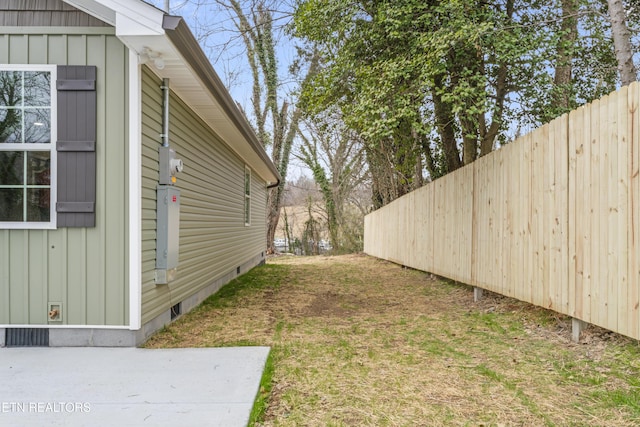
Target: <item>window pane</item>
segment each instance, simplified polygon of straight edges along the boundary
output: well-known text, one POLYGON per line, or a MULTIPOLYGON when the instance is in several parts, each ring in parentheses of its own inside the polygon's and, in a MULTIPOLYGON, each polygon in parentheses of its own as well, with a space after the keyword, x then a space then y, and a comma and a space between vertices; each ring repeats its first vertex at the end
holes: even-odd
MULTIPOLYGON (((51 71, 0 71, 0 144, 15 143, 40 143, 50 144, 52 128, 51 117, 51 91, 52 75, 51 71)), ((49 222, 51 202, 51 151, 11 151, 1 150, 0 155, 0 188, 0 207, 0 222, 49 222)))
POLYGON ((22 73, 17 71, 0 71, 0 106, 22 106, 22 73))
POLYGON ((12 151, 0 151, 0 185, 22 185, 24 182, 24 152, 12 151))
POLYGON ((24 106, 50 106, 51 103, 50 98, 50 87, 51 89, 50 81, 51 77, 50 72, 42 71, 28 71, 24 73, 24 106))
POLYGON ((50 185, 50 152, 27 152, 27 185, 50 185))
POLYGON ((27 221, 32 222, 49 222, 50 218, 50 191, 49 187, 44 189, 27 189, 27 221))
POLYGON ((244 211, 245 215, 245 224, 249 224, 250 222, 250 200, 249 198, 245 198, 245 207, 244 211))
POLYGON ((16 109, 12 109, 0 108, 0 143, 22 143, 22 110, 16 109))
POLYGON ((23 189, 0 189, 0 221, 14 221, 23 222, 23 189))
POLYGON ((249 171, 245 171, 245 193, 246 195, 250 195, 250 173, 249 171))
POLYGON ((24 136, 24 143, 50 143, 50 137, 51 133, 50 126, 50 109, 25 109, 24 112, 25 117, 24 136))

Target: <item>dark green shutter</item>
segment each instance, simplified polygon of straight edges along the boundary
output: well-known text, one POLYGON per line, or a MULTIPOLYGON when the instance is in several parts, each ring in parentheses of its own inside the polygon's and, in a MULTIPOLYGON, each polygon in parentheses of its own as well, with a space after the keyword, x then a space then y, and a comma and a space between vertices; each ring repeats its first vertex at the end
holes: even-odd
POLYGON ((58 138, 56 147, 57 153, 57 202, 56 206, 58 227, 95 227, 96 177, 96 66, 57 66, 57 72, 57 132, 58 138))

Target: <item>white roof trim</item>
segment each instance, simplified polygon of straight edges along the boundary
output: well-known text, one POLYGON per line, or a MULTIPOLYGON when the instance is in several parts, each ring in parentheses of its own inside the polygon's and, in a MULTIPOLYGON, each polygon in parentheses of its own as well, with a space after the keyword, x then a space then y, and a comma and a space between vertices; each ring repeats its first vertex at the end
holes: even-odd
POLYGON ((154 34, 163 34, 162 23, 163 11, 143 1, 137 0, 63 0, 64 2, 93 16, 113 26, 118 26, 117 14, 136 23, 138 28, 150 30, 154 34))
POLYGON ((62 0, 66 3, 84 12, 97 18, 110 25, 115 26, 116 21, 115 17, 115 13, 114 9, 105 6, 94 0, 62 0))

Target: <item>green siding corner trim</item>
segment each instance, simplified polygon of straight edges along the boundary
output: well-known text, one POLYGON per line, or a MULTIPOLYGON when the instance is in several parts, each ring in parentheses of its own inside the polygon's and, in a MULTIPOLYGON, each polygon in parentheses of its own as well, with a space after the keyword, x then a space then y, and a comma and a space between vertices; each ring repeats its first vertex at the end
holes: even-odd
POLYGON ((172 92, 170 101, 170 144, 184 164, 184 171, 177 175, 177 186, 181 191, 180 234, 180 249, 177 279, 168 285, 155 285, 154 278, 155 261, 156 195, 155 191, 158 180, 158 148, 161 143, 159 136, 162 132, 162 105, 161 80, 147 68, 143 66, 142 99, 142 166, 143 222, 142 227, 143 269, 142 322, 146 323, 175 304, 192 296, 266 250, 266 183, 253 173, 252 180, 252 195, 251 226, 245 226, 244 215, 244 179, 245 163, 233 153, 201 119, 196 115, 172 92))
POLYGON ((96 214, 96 228, 86 228, 47 230, 0 230, 0 325, 48 325, 47 313, 49 302, 62 303, 62 321, 50 325, 101 325, 124 326, 129 325, 128 288, 128 200, 126 158, 128 140, 126 126, 128 110, 127 93, 128 50, 115 36, 100 34, 56 34, 53 30, 35 34, 0 34, 0 64, 19 64, 93 65, 97 67, 97 117, 96 136, 97 170, 95 210, 96 214))

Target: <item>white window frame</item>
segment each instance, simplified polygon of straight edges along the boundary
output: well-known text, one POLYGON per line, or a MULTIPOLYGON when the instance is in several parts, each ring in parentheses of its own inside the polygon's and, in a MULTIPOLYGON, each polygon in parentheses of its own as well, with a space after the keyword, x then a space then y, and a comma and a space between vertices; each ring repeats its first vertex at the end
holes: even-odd
POLYGON ((57 175, 57 153, 56 149, 57 135, 57 92, 56 88, 57 72, 57 66, 48 64, 0 64, 0 71, 46 71, 51 73, 50 105, 51 135, 49 144, 41 143, 37 144, 13 143, 0 143, 0 151, 50 151, 50 198, 49 202, 50 210, 50 218, 49 222, 29 222, 25 221, 17 222, 4 222, 0 221, 0 229, 56 229, 57 175))
POLYGON ((244 173, 244 183, 243 188, 244 200, 243 211, 245 226, 251 226, 251 193, 252 177, 251 168, 245 164, 244 173), (247 176, 248 178, 248 187, 247 184, 247 176), (247 192, 247 187, 248 189, 248 195, 247 192))

